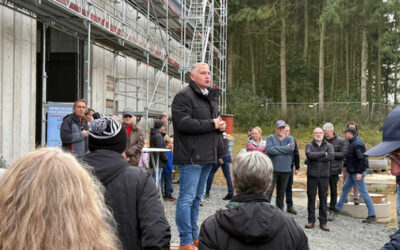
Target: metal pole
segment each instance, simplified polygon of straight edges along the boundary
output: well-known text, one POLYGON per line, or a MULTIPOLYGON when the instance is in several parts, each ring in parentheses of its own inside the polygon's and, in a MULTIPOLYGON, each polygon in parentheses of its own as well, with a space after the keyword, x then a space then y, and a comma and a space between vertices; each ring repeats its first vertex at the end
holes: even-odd
POLYGON ((148 130, 149 128, 148 123, 149 95, 149 52, 150 32, 150 0, 147 0, 147 37, 146 56, 146 98, 145 117, 145 136, 147 140, 148 138, 148 130))
POLYGON ((186 45, 186 32, 187 18, 186 13, 187 15, 186 4, 186 0, 184 0, 183 3, 182 7, 183 23, 183 28, 182 32, 183 36, 183 48, 182 46, 183 55, 182 74, 182 83, 181 88, 183 88, 185 84, 186 65, 186 49, 185 51, 186 45))
POLYGON ((87 104, 88 106, 92 106, 91 99, 91 80, 90 82, 91 76, 91 62, 90 64, 91 58, 91 22, 88 22, 88 32, 87 43, 88 48, 87 59, 87 104))
POLYGON ((45 146, 46 134, 46 120, 47 90, 47 83, 46 62, 46 31, 47 25, 44 21, 43 25, 42 36, 42 112, 41 135, 41 146, 43 147, 45 146))
MULTIPOLYGON (((166 79, 166 97, 165 108, 167 116, 168 116, 169 104, 169 77, 168 66, 169 62, 168 61, 170 52, 169 43, 169 15, 169 0, 166 0, 166 41, 167 39, 166 46, 166 58, 165 56, 166 64, 166 71, 165 75, 166 79)), ((167 121, 167 132, 169 128, 167 121)))

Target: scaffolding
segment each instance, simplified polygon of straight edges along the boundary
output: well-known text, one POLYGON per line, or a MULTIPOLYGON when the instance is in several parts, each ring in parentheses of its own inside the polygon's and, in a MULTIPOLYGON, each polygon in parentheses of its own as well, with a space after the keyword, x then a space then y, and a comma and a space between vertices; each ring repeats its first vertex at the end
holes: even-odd
MULTIPOLYGON (((114 78, 114 114, 119 113, 126 107, 120 102, 116 105, 120 97, 136 100, 136 115, 145 119, 146 132, 149 128, 149 118, 157 118, 163 113, 169 113, 172 96, 170 96, 170 82, 172 78, 179 79, 183 88, 189 80, 189 74, 192 64, 198 62, 207 62, 212 73, 211 80, 214 86, 223 90, 220 99, 220 110, 223 115, 226 111, 226 79, 227 27, 227 0, 112 0, 0 0, 0 4, 32 16, 43 23, 43 34, 49 25, 86 40, 87 44, 87 73, 84 90, 87 101, 91 106, 91 43, 99 44, 114 51, 114 61, 119 53, 137 60, 136 72, 140 64, 145 66, 145 72, 144 77, 140 78, 137 73, 135 78, 114 78), (154 77, 150 75, 150 67, 155 68, 154 77), (163 96, 159 95, 161 85, 164 85, 163 96), (139 110, 142 105, 143 109, 139 110)), ((43 84, 43 95, 42 126, 45 130, 46 84, 46 73, 45 60, 43 60, 42 74, 43 84)), ((45 49, 45 40, 43 40, 43 49, 45 49)))

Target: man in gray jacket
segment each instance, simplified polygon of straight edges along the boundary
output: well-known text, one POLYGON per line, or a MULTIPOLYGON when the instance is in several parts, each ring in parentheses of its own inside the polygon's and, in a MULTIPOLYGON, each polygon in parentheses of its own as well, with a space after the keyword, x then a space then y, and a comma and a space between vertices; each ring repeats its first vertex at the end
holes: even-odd
POLYGON ((78 157, 82 156, 86 154, 88 150, 88 134, 89 136, 88 127, 88 123, 85 117, 85 113, 87 108, 85 100, 81 99, 74 102, 73 113, 67 115, 63 119, 60 130, 60 135, 62 143, 62 148, 67 151, 71 152, 73 154, 78 157))
POLYGON ((295 148, 295 143, 293 137, 285 135, 285 128, 286 124, 285 121, 279 120, 275 124, 276 134, 267 136, 267 144, 266 148, 267 154, 271 159, 273 164, 273 180, 271 185, 267 192, 267 198, 270 203, 275 184, 277 187, 276 206, 282 210, 284 205, 284 196, 287 184, 291 171, 292 155, 295 148))

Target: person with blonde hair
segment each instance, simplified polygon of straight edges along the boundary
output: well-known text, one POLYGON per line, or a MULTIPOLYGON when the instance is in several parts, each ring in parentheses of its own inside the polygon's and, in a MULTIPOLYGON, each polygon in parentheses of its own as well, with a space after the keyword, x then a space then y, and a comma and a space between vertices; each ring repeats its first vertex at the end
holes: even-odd
POLYGON ((55 148, 42 148, 27 154, 6 170, 0 181, 0 249, 11 249, 16 250, 28 248, 32 250, 39 249, 119 249, 119 244, 114 232, 112 215, 105 205, 101 186, 96 179, 91 177, 88 171, 83 168, 72 155, 55 148))
POLYGON ((251 139, 248 142, 246 146, 246 148, 248 152, 253 151, 259 151, 263 153, 266 153, 266 141, 262 139, 261 135, 262 133, 262 132, 261 128, 257 126, 252 129, 251 139))

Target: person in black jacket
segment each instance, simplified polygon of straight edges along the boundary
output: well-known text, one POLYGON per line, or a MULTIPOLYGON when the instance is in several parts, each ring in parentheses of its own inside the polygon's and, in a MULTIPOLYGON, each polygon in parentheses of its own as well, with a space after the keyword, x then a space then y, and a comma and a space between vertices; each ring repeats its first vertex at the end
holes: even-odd
POLYGON ((328 221, 333 221, 335 213, 335 208, 337 201, 337 184, 339 179, 339 175, 342 170, 343 163, 347 149, 346 143, 344 139, 340 137, 335 133, 333 125, 330 123, 325 123, 323 126, 324 135, 324 139, 333 146, 334 152, 334 158, 331 162, 330 165, 329 188, 330 186, 330 204, 329 208, 328 221))
POLYGON ((308 204, 307 208, 308 212, 308 223, 304 226, 307 228, 314 228, 315 220, 315 198, 318 189, 319 201, 319 214, 320 228, 325 231, 329 231, 327 224, 327 196, 330 172, 330 163, 334 158, 334 150, 331 144, 328 143, 323 137, 323 130, 317 126, 313 132, 314 140, 306 145, 307 169, 307 190, 308 204))
POLYGON ((271 249, 296 249, 300 250, 305 249, 309 249, 308 243, 308 239, 304 232, 297 224, 294 219, 285 214, 277 207, 268 203, 266 192, 272 180, 273 168, 271 160, 263 153, 256 151, 239 153, 233 161, 233 181, 236 194, 227 206, 227 209, 218 211, 213 215, 207 218, 201 226, 199 246, 199 250, 210 250, 227 249, 231 250, 271 249))
POLYGON ((166 250, 170 248, 170 227, 164 213, 160 200, 159 193, 156 187, 155 183, 150 174, 142 169, 131 166, 124 156, 127 143, 127 138, 126 131, 118 120, 111 117, 103 117, 93 120, 89 132, 89 148, 91 152, 82 159, 93 167, 94 175, 98 178, 105 188, 105 199, 107 204, 111 209, 117 224, 117 231, 124 250, 153 249, 164 249, 166 250))
POLYGON ((346 155, 346 166, 349 176, 346 180, 342 187, 342 192, 339 200, 336 206, 336 210, 340 211, 343 207, 345 201, 350 190, 355 183, 359 190, 360 194, 363 198, 368 210, 368 217, 362 221, 366 223, 371 223, 376 221, 375 210, 372 200, 369 195, 364 178, 366 174, 366 170, 368 167, 368 157, 363 154, 366 152, 365 146, 361 139, 358 136, 357 129, 350 127, 345 130, 345 135, 349 142, 349 143, 346 155))
MULTIPOLYGON (((150 130, 150 147, 153 148, 165 148, 166 144, 164 138, 165 134, 165 130, 162 129, 163 127, 166 128, 166 124, 165 124, 160 120, 156 120, 154 126, 155 127, 150 130)), ((163 152, 159 153, 159 163, 158 176, 158 180, 160 183, 162 172, 164 167, 166 167, 168 162, 168 156, 167 152, 163 152)), ((153 164, 149 165, 153 168, 153 177, 156 181, 156 174, 153 164)), ((149 162, 152 163, 152 161, 149 162)))
POLYGON ((175 97, 171 106, 174 132, 174 155, 173 162, 179 169, 179 193, 176 210, 176 222, 180 237, 180 245, 179 249, 194 249, 198 242, 198 227, 197 222, 200 202, 204 194, 206 182, 210 171, 213 165, 217 163, 217 134, 225 130, 226 126, 225 122, 218 116, 218 98, 221 90, 210 87, 210 71, 208 65, 204 63, 198 63, 192 66, 192 71, 190 75, 191 80, 188 86, 180 91, 175 97))
POLYGON ((63 150, 68 151, 78 157, 82 156, 86 154, 88 150, 88 123, 85 118, 86 106, 86 101, 82 99, 74 102, 73 113, 66 115, 63 119, 60 130, 60 137, 62 142, 62 146, 63 150))
MULTIPOLYGON (((297 214, 297 212, 293 207, 292 191, 293 179, 293 171, 295 175, 297 175, 300 168, 300 160, 298 148, 296 140, 294 138, 295 148, 292 155, 292 162, 291 166, 292 170, 289 176, 289 177, 286 189, 286 196, 287 212, 288 212, 295 215, 297 214)), ((287 123, 285 127, 285 132, 286 136, 290 135, 290 127, 287 123)))

